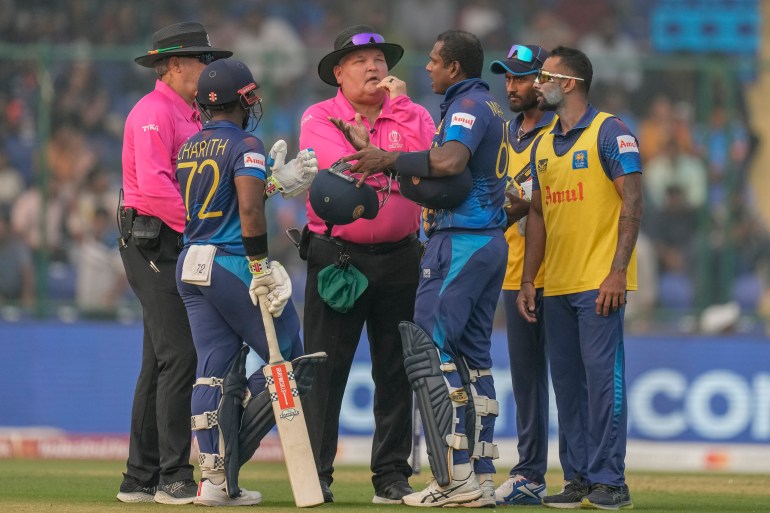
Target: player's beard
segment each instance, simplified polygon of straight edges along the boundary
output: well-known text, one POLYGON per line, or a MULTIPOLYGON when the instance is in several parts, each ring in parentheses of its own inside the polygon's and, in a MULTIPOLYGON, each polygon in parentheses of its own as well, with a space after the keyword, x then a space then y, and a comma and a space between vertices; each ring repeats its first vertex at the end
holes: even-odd
POLYGON ((541 90, 540 100, 538 103, 538 108, 543 111, 555 111, 560 107, 564 100, 564 94, 561 87, 555 87, 548 90, 541 90))
POLYGON ((517 113, 524 112, 534 108, 538 107, 538 102, 536 94, 532 94, 526 98, 519 97, 521 101, 519 104, 515 104, 511 101, 509 106, 512 112, 517 113))

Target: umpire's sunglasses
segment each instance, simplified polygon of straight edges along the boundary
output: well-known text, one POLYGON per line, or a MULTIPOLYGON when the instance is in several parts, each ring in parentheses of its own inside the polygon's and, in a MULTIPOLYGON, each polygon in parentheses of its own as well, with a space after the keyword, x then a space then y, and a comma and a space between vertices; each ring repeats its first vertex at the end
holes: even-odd
POLYGON ((357 46, 371 44, 384 43, 384 38, 382 35, 375 33, 360 33, 352 36, 349 42, 342 47, 344 47, 350 44, 357 46))
POLYGON ((535 80, 536 83, 541 83, 552 82, 556 79, 572 79, 582 81, 585 79, 579 77, 571 76, 555 73, 550 72, 540 69, 536 75, 535 80))
POLYGON ((189 57, 192 57, 197 59, 197 60, 205 65, 211 64, 213 62, 217 60, 217 57, 212 53, 204 53, 202 54, 194 55, 189 57))

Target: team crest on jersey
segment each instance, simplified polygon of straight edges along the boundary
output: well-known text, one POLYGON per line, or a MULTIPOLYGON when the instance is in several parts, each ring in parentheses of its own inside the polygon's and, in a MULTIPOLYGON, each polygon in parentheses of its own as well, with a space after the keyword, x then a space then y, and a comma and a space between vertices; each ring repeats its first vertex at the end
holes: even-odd
POLYGON ((256 168, 265 171, 265 156, 262 154, 254 152, 248 152, 244 154, 244 167, 256 168))
POLYGON ((466 113, 459 112, 453 114, 451 119, 450 126, 458 125, 468 129, 472 129, 473 124, 475 123, 476 117, 470 114, 466 113))
POLYGON ((572 168, 575 169, 586 169, 588 166, 587 154, 587 150, 581 150, 573 153, 573 157, 572 168))
POLYGON ((620 154, 631 152, 639 153, 639 148, 636 140, 633 136, 629 135, 622 135, 617 137, 618 150, 620 154))
POLYGON ((537 161, 537 173, 539 174, 543 174, 547 171, 548 159, 542 159, 537 161))

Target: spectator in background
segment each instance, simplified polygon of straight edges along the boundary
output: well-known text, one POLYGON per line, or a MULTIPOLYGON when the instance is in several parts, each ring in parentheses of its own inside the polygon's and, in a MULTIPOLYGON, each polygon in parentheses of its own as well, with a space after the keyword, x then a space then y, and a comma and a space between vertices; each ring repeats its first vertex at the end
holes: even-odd
POLYGON ((15 236, 10 229, 8 213, 6 209, 0 208, 0 261, 2 265, 0 269, 0 305, 6 305, 10 303, 18 303, 27 308, 32 307, 35 293, 34 270, 31 252, 21 239, 15 236))
POLYGON ((533 15, 531 21, 525 26, 520 39, 534 42, 546 48, 551 48, 562 45, 566 46, 573 44, 576 36, 574 30, 566 23, 551 9, 544 8, 533 15))
POLYGON ((596 64, 594 72, 594 81, 599 85, 609 90, 619 87, 629 93, 633 93, 639 89, 642 81, 642 68, 640 64, 640 54, 635 41, 630 37, 621 32, 616 16, 610 12, 601 17, 595 18, 591 21, 596 28, 581 38, 577 45, 596 64))
POLYGON ((457 12, 457 6, 458 0, 395 0, 393 7, 390 24, 397 32, 399 38, 415 48, 429 48, 434 44, 436 34, 454 25, 457 12))
POLYGON ((236 18, 238 22, 231 34, 231 45, 238 56, 252 71, 257 81, 263 84, 268 82, 278 87, 284 86, 307 74, 308 68, 305 44, 292 25, 282 18, 270 14, 264 2, 243 2, 236 10, 236 18))
POLYGON ((13 203, 21 194, 25 187, 23 178, 18 170, 10 164, 10 163, 4 150, 0 149, 0 209, 5 210, 9 209, 13 203))
POLYGON ((117 250, 118 234, 113 211, 98 207, 92 215, 88 230, 78 240, 76 246, 77 257, 75 261, 76 271, 75 302, 79 310, 87 315, 100 317, 113 315, 118 301, 129 285, 117 250))
POLYGON ((728 193, 742 194, 746 171, 745 168, 749 153, 749 138, 748 129, 739 118, 729 116, 726 107, 720 103, 713 105, 707 124, 696 127, 695 134, 695 152, 705 160, 708 171, 708 189, 709 203, 713 210, 724 207, 729 202, 728 193))
POLYGON ((661 153, 650 160, 645 167, 645 175, 644 184, 646 196, 653 209, 659 210, 664 208, 668 189, 672 186, 678 186, 679 192, 683 193, 687 205, 693 209, 698 209, 706 204, 708 174, 705 166, 701 160, 681 150, 676 140, 666 140, 662 149, 661 153))
POLYGON ((656 247, 662 273, 688 273, 691 268, 690 264, 693 256, 695 237, 697 233, 698 217, 698 210, 688 199, 685 186, 679 183, 670 183, 665 190, 665 197, 656 216, 657 222, 654 223, 654 229, 651 235, 656 247))
POLYGON ((675 115, 674 105, 669 95, 659 93, 649 105, 649 110, 640 123, 638 135, 641 144, 640 153, 642 162, 645 163, 662 152, 666 142, 673 139, 681 151, 688 152, 692 151, 692 138, 691 127, 679 115, 679 121, 675 115))
POLYGON ((69 233, 66 226, 66 217, 72 204, 73 192, 73 186, 51 175, 45 188, 29 188, 16 200, 11 212, 11 225, 13 233, 23 241, 36 255, 47 254, 49 260, 59 262, 68 262, 69 238, 69 233))

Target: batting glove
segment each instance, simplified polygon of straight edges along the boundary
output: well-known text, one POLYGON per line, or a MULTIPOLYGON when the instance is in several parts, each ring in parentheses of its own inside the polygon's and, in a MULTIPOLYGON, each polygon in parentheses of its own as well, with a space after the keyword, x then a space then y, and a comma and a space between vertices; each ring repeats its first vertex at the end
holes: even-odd
POLYGON ((269 153, 267 163, 271 171, 271 176, 267 179, 266 190, 269 197, 280 191, 285 199, 292 198, 307 191, 318 171, 318 163, 314 151, 310 149, 300 151, 294 159, 285 164, 287 145, 284 140, 278 140, 273 146, 269 153))
POLYGON ((270 263, 266 257, 258 260, 250 260, 248 265, 252 275, 252 279, 249 290, 250 296, 254 305, 258 306, 261 297, 268 297, 271 291, 276 288, 277 283, 273 275, 270 263))
POLYGON ((275 317, 280 317, 286 305, 291 298, 292 292, 292 286, 290 278, 284 267, 277 261, 272 261, 270 265, 273 278, 276 286, 267 294, 267 298, 270 303, 267 310, 275 317))

